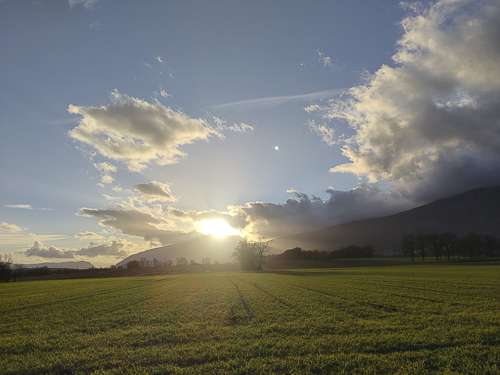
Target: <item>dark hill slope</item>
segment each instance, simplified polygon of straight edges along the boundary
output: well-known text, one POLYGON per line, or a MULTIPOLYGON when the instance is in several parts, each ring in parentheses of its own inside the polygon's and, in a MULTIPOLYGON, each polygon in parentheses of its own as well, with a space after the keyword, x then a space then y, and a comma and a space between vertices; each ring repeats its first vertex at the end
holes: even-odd
POLYGON ((453 232, 460 236, 473 232, 500 237, 500 187, 492 187, 472 190, 456 196, 439 200, 404 212, 380 218, 362 220, 338 225, 315 231, 296 234, 274 240, 273 247, 275 252, 299 246, 305 249, 335 249, 353 244, 361 245, 369 243, 374 245, 377 252, 381 254, 399 251, 400 242, 403 235, 409 233, 435 233, 453 232))

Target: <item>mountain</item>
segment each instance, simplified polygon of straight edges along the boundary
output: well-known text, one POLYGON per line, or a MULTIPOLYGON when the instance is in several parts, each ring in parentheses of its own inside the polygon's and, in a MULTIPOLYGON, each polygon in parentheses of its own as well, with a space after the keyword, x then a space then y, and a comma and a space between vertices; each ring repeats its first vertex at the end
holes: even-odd
POLYGON ((116 264, 116 266, 124 266, 130 261, 145 258, 152 261, 154 257, 159 260, 172 260, 175 264, 177 258, 183 257, 188 260, 193 259, 200 264, 202 259, 209 257, 212 263, 215 261, 222 263, 230 262, 232 254, 241 237, 237 236, 230 236, 219 238, 209 235, 200 234, 185 241, 162 247, 147 250, 130 256, 116 264))
POLYGON ((385 217, 361 220, 334 226, 315 231, 301 233, 276 239, 273 242, 274 253, 298 246, 304 249, 336 249, 353 244, 359 245, 370 244, 374 245, 378 254, 391 254, 399 251, 402 236, 409 233, 434 233, 453 232, 460 236, 473 232, 480 234, 500 236, 500 186, 476 189, 459 195, 443 199, 406 211, 385 217))
POLYGON ((25 267, 28 268, 45 267, 53 269, 54 268, 80 269, 83 269, 94 268, 94 265, 92 263, 85 261, 69 261, 67 262, 47 263, 29 264, 25 264, 25 267))

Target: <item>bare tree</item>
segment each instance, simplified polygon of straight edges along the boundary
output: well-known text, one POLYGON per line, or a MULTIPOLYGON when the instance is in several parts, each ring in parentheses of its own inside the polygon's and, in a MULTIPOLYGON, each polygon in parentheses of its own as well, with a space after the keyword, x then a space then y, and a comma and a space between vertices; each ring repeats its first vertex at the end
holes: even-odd
POLYGON ((17 280, 18 277, 20 282, 21 281, 24 271, 26 268, 27 267, 23 264, 15 264, 14 267, 14 271, 13 273, 14 277, 14 281, 18 281, 17 280))
POLYGON ((414 234, 407 234, 403 236, 401 243, 401 249, 404 255, 409 253, 411 256, 412 261, 414 261, 414 254, 417 246, 416 237, 414 234))
POLYGON ((261 270, 265 255, 267 253, 271 250, 271 241, 260 240, 259 242, 249 242, 245 239, 239 240, 239 242, 232 256, 241 263, 240 264, 242 270, 261 270))
POLYGON ((425 254, 427 247, 427 239, 425 234, 419 233, 416 237, 416 249, 420 251, 422 258, 423 261, 425 261, 425 254))
POLYGON ((454 260, 457 247, 459 237, 454 233, 450 232, 445 232, 447 233, 441 233, 440 236, 443 248, 444 248, 447 259, 451 259, 452 256, 454 260))
POLYGON ((426 237, 430 250, 434 253, 436 260, 440 259, 441 257, 441 251, 443 246, 441 238, 438 233, 431 233, 426 235, 426 237))

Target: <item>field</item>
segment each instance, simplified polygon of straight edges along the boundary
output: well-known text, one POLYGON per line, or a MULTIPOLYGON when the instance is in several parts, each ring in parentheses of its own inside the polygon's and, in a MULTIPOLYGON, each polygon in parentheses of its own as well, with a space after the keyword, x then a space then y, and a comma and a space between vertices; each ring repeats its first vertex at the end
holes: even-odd
POLYGON ((98 279, 36 281, 0 284, 0 374, 205 374, 216 373, 239 374, 280 373, 303 374, 311 373, 360 374, 500 374, 500 262, 445 264, 437 263, 406 265, 300 270, 270 270, 258 273, 235 272, 98 279))

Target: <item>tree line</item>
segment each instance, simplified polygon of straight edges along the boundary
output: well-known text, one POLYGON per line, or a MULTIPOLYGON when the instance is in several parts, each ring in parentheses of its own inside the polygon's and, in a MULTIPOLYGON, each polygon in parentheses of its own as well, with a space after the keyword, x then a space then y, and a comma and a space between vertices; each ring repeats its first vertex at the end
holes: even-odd
POLYGON ((454 233, 448 232, 444 233, 429 233, 407 234, 402 237, 400 249, 403 255, 410 255, 413 261, 415 257, 421 257, 424 261, 426 256, 433 256, 436 260, 445 259, 460 259, 464 258, 473 259, 477 259, 487 257, 495 257, 500 256, 500 242, 495 236, 487 235, 482 235, 475 233, 470 233, 461 237, 454 233))
MULTIPOLYGON (((153 258, 153 261, 146 258, 142 258, 139 260, 134 260, 127 262, 125 266, 128 269, 145 268, 174 267, 174 263, 171 259, 165 260, 158 260, 157 258, 153 258)), ((176 266, 181 266, 196 265, 200 264, 193 259, 188 260, 184 257, 180 257, 176 259, 176 266)), ((210 257, 202 258, 202 265, 208 265, 212 264, 210 257)), ((215 260, 214 264, 219 264, 219 262, 215 260)), ((118 268, 123 268, 123 266, 119 266, 118 268)))
POLYGON ((374 258, 375 250, 374 246, 370 244, 363 245, 365 246, 351 245, 333 250, 305 250, 300 247, 289 249, 280 254, 269 255, 268 258, 271 261, 302 260, 311 260, 334 259, 359 258, 374 258))

